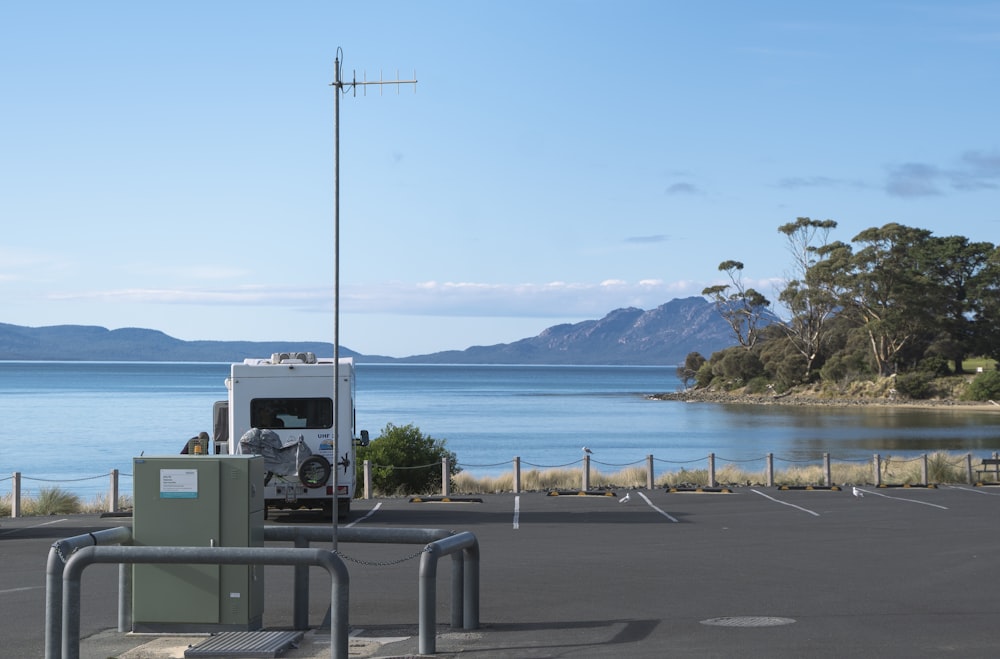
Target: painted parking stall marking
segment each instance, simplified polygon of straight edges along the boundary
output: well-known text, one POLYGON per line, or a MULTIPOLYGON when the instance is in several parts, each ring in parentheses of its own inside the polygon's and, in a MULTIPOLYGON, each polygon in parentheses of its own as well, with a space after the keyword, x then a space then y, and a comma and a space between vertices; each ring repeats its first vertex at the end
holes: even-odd
POLYGON ((949 510, 946 506, 941 505, 919 500, 902 497, 898 497, 892 496, 868 489, 856 488, 865 495, 872 495, 896 501, 906 502, 919 504, 937 508, 944 510, 949 510))
POLYGON ((784 501, 775 498, 755 489, 751 489, 751 491, 771 501, 797 509, 807 513, 811 515, 819 517, 819 513, 803 507, 784 501))
POLYGON ((640 492, 636 492, 647 504, 657 512, 667 518, 670 522, 674 523, 678 523, 679 520, 669 514, 652 503, 648 497, 644 493, 640 492))

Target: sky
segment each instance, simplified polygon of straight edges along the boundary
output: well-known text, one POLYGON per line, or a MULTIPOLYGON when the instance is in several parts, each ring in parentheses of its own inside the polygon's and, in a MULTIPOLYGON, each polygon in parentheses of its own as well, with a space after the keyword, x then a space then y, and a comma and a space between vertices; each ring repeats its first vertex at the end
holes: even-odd
POLYGON ((152 328, 184 340, 333 341, 364 354, 404 356, 516 341, 555 325, 599 318, 623 306, 650 309, 728 281, 717 265, 740 260, 745 282, 774 300, 793 263, 781 226, 801 216, 838 222, 830 238, 848 242, 862 230, 892 222, 996 244, 1000 215, 1000 3, 957 0, 806 2, 797 1, 549 0, 382 2, 132 1, 0 2, 0 322, 34 327, 65 324, 152 328), (341 81, 417 80, 416 85, 344 86, 338 104, 335 65, 341 60, 341 81))

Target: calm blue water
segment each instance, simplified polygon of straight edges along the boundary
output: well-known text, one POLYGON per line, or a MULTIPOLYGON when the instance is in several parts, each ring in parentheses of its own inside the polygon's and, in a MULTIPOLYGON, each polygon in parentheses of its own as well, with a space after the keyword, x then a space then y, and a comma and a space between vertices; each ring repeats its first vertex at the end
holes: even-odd
MULTIPOLYGON (((375 438, 386 424, 413 424, 432 437, 445 440, 465 471, 483 475, 509 471, 514 456, 520 456, 524 468, 579 465, 582 445, 592 448, 594 468, 609 473, 654 455, 658 470, 705 467, 706 455, 714 452, 720 465, 727 461, 747 463, 747 468, 762 469, 764 456, 771 451, 779 461, 819 462, 826 451, 836 460, 869 460, 874 452, 901 457, 939 450, 985 454, 1000 449, 1000 411, 920 410, 892 408, 811 408, 699 404, 646 400, 645 395, 679 387, 672 367, 449 366, 359 364, 357 368, 357 423, 375 438)), ((110 470, 120 469, 122 492, 130 492, 132 456, 176 454, 188 438, 211 427, 212 402, 224 399, 228 364, 162 363, 0 362, 0 493, 9 491, 11 472, 21 471, 26 492, 57 485, 88 498, 107 490, 110 470)))

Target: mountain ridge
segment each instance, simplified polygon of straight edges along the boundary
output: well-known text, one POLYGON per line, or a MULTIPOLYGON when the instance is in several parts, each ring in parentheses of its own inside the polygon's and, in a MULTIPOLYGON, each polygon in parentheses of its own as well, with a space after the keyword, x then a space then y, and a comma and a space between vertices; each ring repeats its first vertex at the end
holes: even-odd
MULTIPOLYGON (((687 354, 697 351, 707 357, 714 352, 735 344, 731 329, 712 304, 699 297, 673 299, 651 310, 630 307, 613 310, 601 319, 553 325, 537 335, 510 343, 480 346, 398 358, 378 355, 365 355, 341 346, 341 356, 354 358, 359 363, 549 364, 556 365, 656 365, 683 363, 687 354)), ((327 357, 333 353, 332 343, 311 341, 186 341, 174 338, 158 330, 138 328, 109 329, 97 326, 61 325, 34 328, 0 323, 0 360, 79 361, 192 361, 237 362, 247 358, 267 356, 275 352, 308 351, 327 357)))

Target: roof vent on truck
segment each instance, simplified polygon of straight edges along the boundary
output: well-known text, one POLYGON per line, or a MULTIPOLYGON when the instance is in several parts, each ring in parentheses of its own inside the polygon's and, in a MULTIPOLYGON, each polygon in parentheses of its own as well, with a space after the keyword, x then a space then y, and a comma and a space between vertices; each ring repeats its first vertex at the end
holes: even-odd
POLYGON ((271 360, 272 364, 292 363, 313 364, 317 363, 315 354, 311 352, 283 352, 279 353, 272 353, 271 360))

